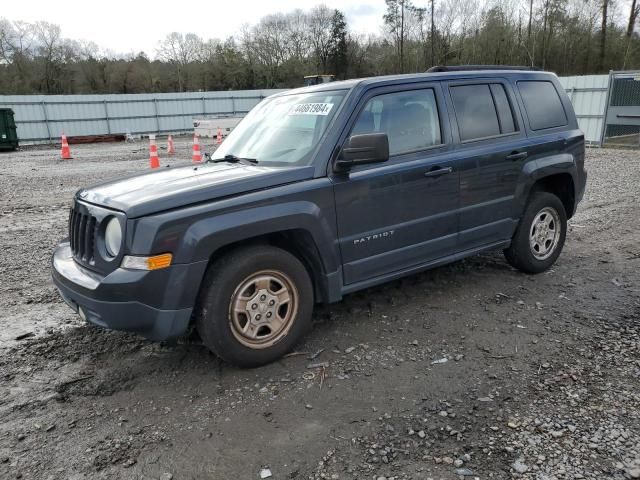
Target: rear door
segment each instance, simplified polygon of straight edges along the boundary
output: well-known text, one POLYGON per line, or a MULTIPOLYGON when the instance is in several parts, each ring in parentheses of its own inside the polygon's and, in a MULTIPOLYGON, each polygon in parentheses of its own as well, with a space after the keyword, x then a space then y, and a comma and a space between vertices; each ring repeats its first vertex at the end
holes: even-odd
POLYGON ((345 142, 350 135, 379 132, 387 133, 390 145, 390 158, 388 162, 357 167, 348 174, 333 174, 336 211, 345 285, 372 280, 397 272, 399 273, 455 252, 457 235, 458 173, 451 155, 451 135, 440 83, 427 83, 377 88, 369 91, 360 102, 341 140, 345 142))
POLYGON ((528 141, 521 121, 521 117, 511 84, 502 78, 447 82, 447 100, 450 106, 452 129, 459 161, 460 175, 460 190, 459 247, 461 251, 470 250, 508 239, 512 235, 518 220, 514 217, 514 201, 518 180, 528 155, 528 141))

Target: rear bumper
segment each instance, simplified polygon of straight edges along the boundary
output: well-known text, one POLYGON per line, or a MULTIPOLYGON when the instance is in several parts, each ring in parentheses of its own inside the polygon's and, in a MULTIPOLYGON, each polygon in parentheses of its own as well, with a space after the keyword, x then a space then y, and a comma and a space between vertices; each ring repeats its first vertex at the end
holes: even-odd
POLYGON ((185 265, 175 265, 166 269, 151 272, 117 269, 104 277, 78 265, 73 259, 68 243, 61 243, 55 251, 52 260, 52 278, 66 303, 90 323, 109 329, 128 331, 137 333, 151 340, 165 340, 175 338, 185 333, 190 323, 193 307, 202 276, 207 262, 185 265))

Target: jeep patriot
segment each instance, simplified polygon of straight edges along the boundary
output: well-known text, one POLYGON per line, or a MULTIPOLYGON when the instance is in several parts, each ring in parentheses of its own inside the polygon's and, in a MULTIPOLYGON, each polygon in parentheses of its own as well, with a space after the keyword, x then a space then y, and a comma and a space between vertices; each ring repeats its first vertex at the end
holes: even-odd
POLYGON ((158 170, 78 190, 69 215, 69 237, 58 246, 52 258, 52 277, 66 302, 86 321, 107 328, 136 332, 152 340, 175 339, 195 326, 204 344, 222 359, 247 368, 273 361, 290 351, 310 327, 314 303, 338 302, 346 294, 492 249, 502 249, 509 265, 529 274, 541 273, 554 264, 564 246, 568 219, 573 215, 586 187, 585 143, 570 102, 555 74, 521 68, 440 68, 425 73, 341 81, 287 91, 267 98, 250 112, 205 164, 158 170))

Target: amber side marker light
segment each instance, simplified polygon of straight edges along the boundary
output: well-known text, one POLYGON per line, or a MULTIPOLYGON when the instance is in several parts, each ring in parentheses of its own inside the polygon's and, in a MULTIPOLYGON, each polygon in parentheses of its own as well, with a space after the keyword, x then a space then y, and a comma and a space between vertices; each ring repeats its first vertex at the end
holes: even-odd
POLYGON ((166 253, 158 255, 146 257, 140 256, 125 256, 122 261, 121 267, 126 269, 139 270, 148 270, 148 271, 161 269, 169 267, 172 261, 172 253, 166 253))

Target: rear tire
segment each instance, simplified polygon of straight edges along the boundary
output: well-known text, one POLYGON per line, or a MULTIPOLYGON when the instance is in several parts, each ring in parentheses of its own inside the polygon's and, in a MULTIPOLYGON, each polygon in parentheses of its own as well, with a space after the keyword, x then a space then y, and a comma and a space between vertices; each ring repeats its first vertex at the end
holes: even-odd
POLYGON ((505 257, 510 265, 526 273, 534 274, 546 271, 554 264, 561 252, 566 238, 567 222, 566 212, 562 201, 556 196, 547 192, 534 192, 531 196, 513 237, 510 247, 504 250, 505 257))
POLYGON ((220 358, 239 367, 249 368, 263 365, 278 359, 291 350, 310 328, 314 301, 312 282, 303 264, 293 255, 279 248, 263 245, 257 245, 232 251, 210 266, 205 276, 196 314, 196 327, 205 345, 220 358))

